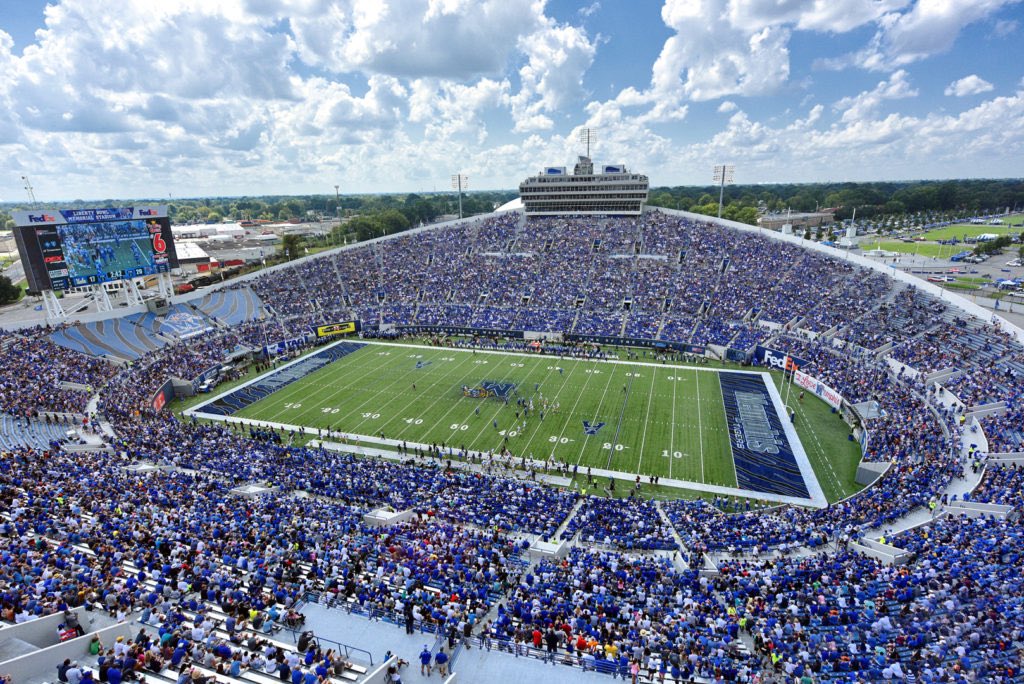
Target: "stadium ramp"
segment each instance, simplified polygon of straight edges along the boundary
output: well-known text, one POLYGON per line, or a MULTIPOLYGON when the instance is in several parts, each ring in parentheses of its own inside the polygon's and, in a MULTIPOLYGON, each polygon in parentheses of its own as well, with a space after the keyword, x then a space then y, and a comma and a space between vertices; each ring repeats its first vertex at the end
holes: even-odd
POLYGON ((26 426, 23 418, 16 418, 6 414, 0 414, 0 448, 5 450, 26 447, 39 450, 48 449, 52 441, 60 441, 66 438, 67 426, 54 423, 47 423, 31 419, 26 426))
POLYGON ((135 360, 165 346, 166 341, 127 319, 118 318, 102 321, 84 323, 50 334, 49 339, 54 343, 69 349, 96 356, 108 356, 128 360, 135 360))
POLYGON ((212 320, 222 325, 232 326, 262 317, 264 307, 263 302, 250 287, 236 289, 225 289, 210 293, 198 300, 188 302, 212 320))

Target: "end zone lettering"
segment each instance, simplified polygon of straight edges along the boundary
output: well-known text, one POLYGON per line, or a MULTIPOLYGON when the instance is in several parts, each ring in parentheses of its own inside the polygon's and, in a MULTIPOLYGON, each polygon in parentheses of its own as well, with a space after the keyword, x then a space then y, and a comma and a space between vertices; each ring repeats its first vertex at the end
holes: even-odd
POLYGON ((358 328, 358 323, 354 321, 349 322, 330 324, 316 327, 315 331, 317 337, 327 337, 337 335, 347 334, 357 332, 358 328))

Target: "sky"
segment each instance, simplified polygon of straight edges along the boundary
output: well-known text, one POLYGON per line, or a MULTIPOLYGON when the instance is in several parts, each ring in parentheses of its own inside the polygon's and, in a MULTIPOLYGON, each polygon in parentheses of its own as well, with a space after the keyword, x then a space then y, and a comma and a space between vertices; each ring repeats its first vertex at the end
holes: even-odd
POLYGON ((241 0, 0 0, 0 201, 25 201, 24 175, 41 201, 292 194, 445 191, 454 172, 468 175, 470 189, 509 189, 547 165, 570 166, 584 149, 578 135, 584 126, 593 130, 592 156, 597 164, 623 164, 650 177, 652 186, 710 184, 713 164, 734 163, 736 183, 847 181, 1024 176, 1024 1, 1016 0, 631 0, 241 0))

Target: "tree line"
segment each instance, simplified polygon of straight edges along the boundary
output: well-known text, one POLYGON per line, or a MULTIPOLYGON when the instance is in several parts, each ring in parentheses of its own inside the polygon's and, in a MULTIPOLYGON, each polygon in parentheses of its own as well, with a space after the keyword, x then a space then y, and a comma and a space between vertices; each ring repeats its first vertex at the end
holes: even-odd
MULTIPOLYGON (((738 185, 725 186, 722 217, 754 225, 759 214, 787 211, 808 212, 827 208, 835 209, 837 221, 851 218, 855 208, 857 219, 929 211, 963 211, 979 213, 999 213, 1006 210, 1024 209, 1024 179, 967 179, 936 181, 891 181, 856 183, 836 182, 796 184, 738 185)), ((718 186, 653 187, 649 200, 649 205, 685 210, 708 215, 718 215, 718 186)))
MULTIPOLYGON (((458 213, 458 197, 453 193, 444 193, 418 193, 375 195, 367 194, 338 196, 334 195, 232 197, 187 198, 167 200, 158 198, 85 200, 43 204, 32 208, 29 204, 10 203, 0 206, 0 228, 13 229, 12 211, 30 209, 68 209, 103 206, 123 206, 135 204, 166 204, 172 224, 179 225, 194 223, 218 223, 224 221, 267 221, 316 220, 322 217, 374 215, 393 210, 401 214, 411 227, 432 222, 443 216, 458 213)), ((517 190, 464 193, 462 202, 464 216, 488 213, 518 195, 517 190)))

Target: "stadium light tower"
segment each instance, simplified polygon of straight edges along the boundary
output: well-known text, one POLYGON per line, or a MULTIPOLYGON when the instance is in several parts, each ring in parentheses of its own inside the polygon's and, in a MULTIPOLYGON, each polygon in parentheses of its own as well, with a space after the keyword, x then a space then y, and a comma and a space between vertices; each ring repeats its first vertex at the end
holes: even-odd
POLYGON ((733 184, 734 178, 734 165, 715 165, 713 168, 714 174, 712 180, 720 185, 720 195, 718 213, 718 218, 721 218, 723 205, 724 191, 725 184, 733 184))
POLYGON ((578 138, 580 143, 586 145, 586 157, 590 159, 590 152, 591 144, 595 142, 597 137, 595 129, 587 127, 589 128, 582 128, 579 133, 578 138))
POLYGON ((467 175, 459 173, 451 175, 452 189, 458 190, 459 208, 459 218, 463 219, 462 197, 463 190, 468 190, 469 178, 467 175))
POLYGON ((34 189, 27 175, 23 175, 21 178, 24 183, 24 188, 28 194, 31 206, 36 207, 37 201, 34 193, 34 189))

